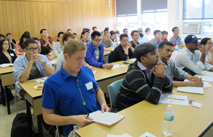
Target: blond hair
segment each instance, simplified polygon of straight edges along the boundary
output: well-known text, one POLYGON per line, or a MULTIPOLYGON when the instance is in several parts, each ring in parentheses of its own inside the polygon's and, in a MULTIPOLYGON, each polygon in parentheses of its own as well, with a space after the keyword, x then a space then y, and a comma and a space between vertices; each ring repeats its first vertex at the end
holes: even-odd
POLYGON ((70 40, 68 40, 65 45, 64 48, 63 53, 65 54, 66 53, 69 57, 70 59, 71 57, 71 56, 79 50, 86 50, 87 49, 83 42, 79 41, 81 40, 72 39, 70 40))

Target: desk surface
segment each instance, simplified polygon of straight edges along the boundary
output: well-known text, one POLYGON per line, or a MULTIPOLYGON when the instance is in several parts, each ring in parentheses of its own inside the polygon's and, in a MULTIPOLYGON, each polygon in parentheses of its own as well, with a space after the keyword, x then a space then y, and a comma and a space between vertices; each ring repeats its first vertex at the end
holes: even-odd
POLYGON ((25 83, 19 83, 19 84, 32 98, 39 97, 42 95, 42 90, 37 90, 33 88, 37 85, 43 85, 43 83, 38 83, 34 80, 28 80, 30 81, 26 81, 25 83))
POLYGON ((101 80, 102 80, 116 76, 123 74, 125 74, 127 71, 129 64, 123 64, 123 62, 133 63, 133 61, 120 61, 112 63, 115 64, 125 65, 127 67, 121 67, 114 69, 110 70, 101 68, 94 68, 94 71, 98 71, 94 74, 95 79, 97 82, 101 80))
POLYGON ((0 68, 0 74, 10 73, 13 72, 13 67, 8 67, 4 68, 0 68))
MULTIPOLYGON (((158 137, 164 137, 164 134, 162 133, 163 125, 163 118, 164 112, 167 107, 167 104, 161 103, 157 105, 152 104, 146 101, 143 101, 117 113, 121 114, 125 116, 121 121, 111 126, 106 126, 101 124, 95 123, 91 124, 76 131, 82 137, 90 136, 97 137, 101 136, 106 137, 109 132, 109 134, 122 135, 124 132, 134 137, 139 137, 147 131, 152 134, 158 137)), ((204 95, 184 93, 175 91, 178 88, 174 88, 172 94, 181 95, 187 95, 188 100, 194 100, 204 105, 200 108, 196 108, 189 104, 189 106, 177 105, 172 105, 173 109, 175 113, 175 116, 173 124, 173 137, 183 137, 181 136, 190 137, 199 136, 208 126, 213 120, 213 108, 212 101, 213 93, 212 91, 213 87, 209 88, 204 89, 205 94, 204 95)), ((213 81, 209 83, 213 86, 213 81)))
MULTIPOLYGON (((126 65, 127 67, 122 67, 111 70, 104 69, 100 68, 94 68, 94 71, 98 71, 94 74, 96 81, 99 81, 105 79, 111 78, 115 76, 122 75, 120 74, 125 74, 127 71, 128 67, 128 65, 126 65)), ((40 97, 42 94, 42 90, 38 90, 34 89, 34 86, 38 85, 42 85, 44 83, 38 83, 34 80, 30 80, 23 83, 19 83, 20 86, 33 98, 40 97)), ((113 63, 116 64, 120 64, 124 65, 123 63, 124 61, 120 61, 118 62, 113 63)), ((125 61, 131 63, 133 61, 125 61)))

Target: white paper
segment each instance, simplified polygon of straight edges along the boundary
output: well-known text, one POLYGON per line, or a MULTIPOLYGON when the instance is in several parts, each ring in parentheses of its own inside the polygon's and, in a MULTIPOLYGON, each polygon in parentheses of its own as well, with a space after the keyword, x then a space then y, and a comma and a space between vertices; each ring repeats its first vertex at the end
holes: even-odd
POLYGON ((211 87, 211 83, 210 85, 209 82, 203 82, 203 88, 206 88, 211 87))
POLYGON ((115 69, 121 67, 126 67, 126 65, 114 64, 112 69, 115 69))
POLYGON ((177 95, 173 95, 166 93, 168 94, 161 94, 160 101, 158 102, 163 103, 171 104, 184 105, 189 105, 187 96, 177 95))
POLYGON ((157 137, 148 132, 145 132, 144 134, 139 137, 157 137))
POLYGON ((101 111, 96 111, 91 113, 90 112, 89 117, 93 119, 93 121, 99 123, 107 125, 111 125, 119 121, 123 118, 124 118, 124 116, 120 114, 110 112, 106 112, 102 113, 101 111))
POLYGON ((92 71, 94 75, 97 71, 92 71))
POLYGON ((122 135, 117 135, 107 134, 107 137, 122 137, 122 135))
POLYGON ((133 61, 133 62, 137 59, 135 58, 131 59, 129 59, 129 61, 133 61))
POLYGON ((34 80, 38 83, 44 83, 45 81, 48 77, 43 77, 39 79, 34 80))
POLYGON ((202 71, 201 74, 208 76, 209 76, 213 77, 213 72, 207 71, 202 71))
POLYGON ((117 135, 107 134, 107 137, 133 137, 129 135, 130 134, 125 133, 122 135, 117 135))
POLYGON ((195 107, 196 107, 200 108, 203 104, 202 103, 194 102, 191 104, 195 107))
POLYGON ((199 94, 204 94, 204 92, 203 87, 194 87, 188 86, 186 87, 179 87, 178 86, 177 91, 182 92, 192 93, 199 94))
POLYGON ((203 81, 213 81, 213 77, 207 76, 195 75, 198 76, 200 79, 201 77, 203 81))
POLYGON ((1 64, 0 67, 0 68, 4 68, 9 67, 14 65, 11 63, 3 63, 5 64, 1 64))

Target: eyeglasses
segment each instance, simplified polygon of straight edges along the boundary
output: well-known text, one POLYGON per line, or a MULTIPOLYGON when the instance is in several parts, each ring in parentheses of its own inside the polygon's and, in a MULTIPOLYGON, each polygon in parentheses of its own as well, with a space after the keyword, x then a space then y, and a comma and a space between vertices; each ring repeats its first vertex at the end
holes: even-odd
POLYGON ((212 45, 213 47, 213 43, 207 43, 208 45, 212 45))
POLYGON ((93 41, 99 42, 103 41, 101 40, 103 39, 98 39, 93 41))
POLYGON ((10 45, 7 43, 3 43, 3 45, 10 45))
POLYGON ((132 35, 135 36, 140 36, 138 35, 132 35))
POLYGON ((26 49, 31 51, 32 53, 35 49, 37 52, 38 48, 38 47, 34 48, 26 48, 26 49))

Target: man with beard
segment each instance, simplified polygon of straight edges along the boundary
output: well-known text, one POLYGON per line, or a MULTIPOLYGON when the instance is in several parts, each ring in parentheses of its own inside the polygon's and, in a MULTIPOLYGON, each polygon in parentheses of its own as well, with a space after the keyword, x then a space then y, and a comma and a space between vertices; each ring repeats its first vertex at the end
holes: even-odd
POLYGON ((208 71, 212 71, 213 73, 213 66, 205 62, 206 55, 207 51, 206 47, 203 45, 198 45, 198 38, 194 35, 189 35, 185 38, 184 42, 185 40, 186 47, 179 51, 177 55, 175 56, 173 60, 177 66, 181 69, 182 69, 192 75, 198 74, 202 74, 201 73, 204 69, 208 71))
POLYGON ((166 71, 165 69, 168 78, 173 82, 173 84, 175 87, 180 86, 203 86, 203 82, 202 82, 201 78, 200 78, 196 76, 192 76, 187 73, 184 71, 178 68, 172 60, 170 60, 173 50, 173 46, 175 45, 170 42, 164 41, 162 42, 161 42, 158 48, 159 56, 159 62, 161 63, 165 63, 167 66, 166 71), (174 78, 174 77, 179 80, 183 80, 181 81, 177 81, 173 80, 174 78), (183 81, 184 79, 188 79, 190 81, 183 81))
POLYGON ((117 104, 117 107, 119 111, 135 104, 141 101, 146 100, 151 103, 156 104, 160 103, 159 102, 162 91, 164 91, 171 92, 173 88, 173 84, 172 83, 167 77, 165 72, 166 66, 165 64, 161 63, 157 64, 158 62, 158 54, 156 51, 156 46, 150 43, 144 43, 137 46, 134 51, 134 56, 135 56, 137 60, 132 64, 131 64, 123 81, 120 88, 120 92, 119 92, 116 100, 117 104))

